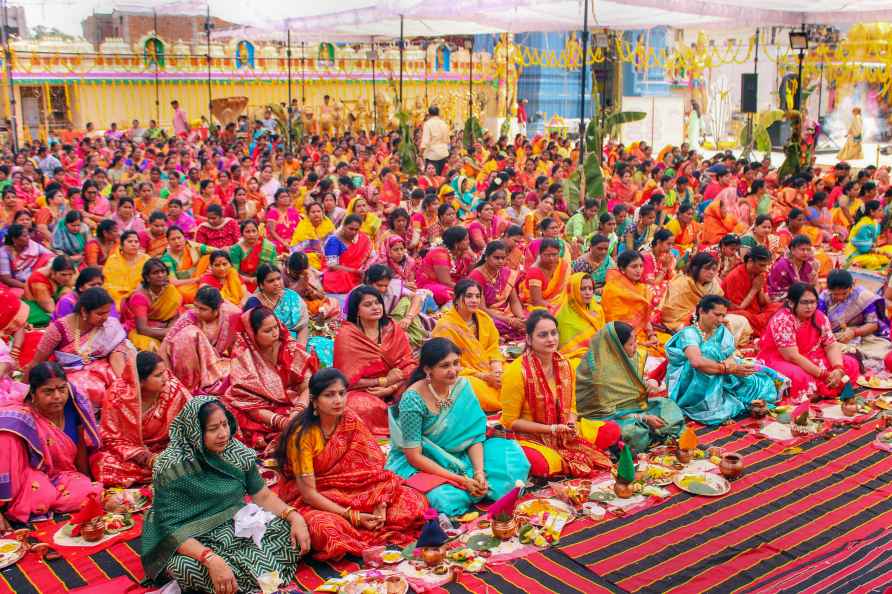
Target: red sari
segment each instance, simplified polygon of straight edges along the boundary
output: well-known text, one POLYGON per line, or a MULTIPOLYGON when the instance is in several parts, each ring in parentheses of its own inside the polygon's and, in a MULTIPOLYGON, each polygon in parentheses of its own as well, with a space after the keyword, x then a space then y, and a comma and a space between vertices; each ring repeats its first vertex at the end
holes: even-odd
MULTIPOLYGON (((339 265, 360 270, 364 267, 372 252, 372 242, 365 233, 359 232, 352 243, 347 245, 335 234, 331 235, 326 241, 324 252, 326 259, 336 257, 339 265), (337 256, 333 256, 332 252, 335 246, 338 241, 344 249, 337 256)), ((323 273, 322 285, 326 293, 344 294, 348 293, 362 281, 362 274, 340 270, 331 270, 326 268, 323 273)))
POLYGON ((781 303, 772 303, 762 306, 756 297, 751 301, 747 308, 743 309, 735 305, 742 303, 752 287, 752 279, 745 269, 745 264, 740 263, 722 280, 722 289, 726 298, 733 303, 728 313, 738 314, 746 317, 752 327, 755 336, 760 336, 764 330, 769 320, 776 311, 781 307, 781 303))
POLYGON ((94 477, 106 487, 129 487, 149 484, 152 480, 152 467, 139 465, 132 461, 135 456, 147 450, 153 454, 159 454, 168 446, 170 425, 192 395, 168 370, 165 385, 153 406, 146 412, 142 413, 139 389, 134 379, 118 379, 110 388, 104 400, 100 424, 100 433, 103 445, 102 449, 90 458, 94 477))
POLYGON ((382 330, 380 344, 368 338, 362 330, 350 322, 343 322, 334 341, 334 353, 333 366, 341 370, 348 378, 348 407, 360 416, 374 435, 386 437, 389 433, 387 408, 389 403, 380 397, 354 387, 360 379, 373 379, 384 377, 394 368, 400 369, 404 378, 408 378, 416 364, 407 335, 400 326, 392 322, 387 324, 382 330))
POLYGON ((278 493, 283 500, 297 508, 307 521, 314 557, 319 560, 341 559, 346 554, 359 555, 368 547, 390 544, 405 545, 413 541, 423 521, 423 514, 427 506, 425 495, 403 484, 402 479, 390 471, 384 470, 385 457, 375 438, 357 414, 348 409, 344 413, 335 431, 322 447, 312 455, 312 468, 306 468, 297 460, 305 460, 307 455, 300 450, 313 449, 311 444, 322 437, 318 427, 311 428, 320 435, 304 434, 299 448, 294 436, 288 444, 288 464, 284 470, 286 477, 292 478, 282 484, 278 493), (339 505, 352 508, 362 513, 372 513, 380 504, 386 504, 386 519, 383 527, 375 531, 354 527, 342 517, 336 514, 316 509, 304 502, 296 482, 291 476, 313 474, 317 491, 323 496, 339 505))
POLYGON ((260 450, 275 444, 280 433, 251 418, 248 412, 264 410, 283 415, 289 416, 306 403, 304 399, 307 380, 319 367, 318 358, 309 356, 303 347, 294 340, 285 326, 279 322, 279 346, 276 364, 272 365, 264 358, 248 319, 251 310, 242 314, 242 329, 233 348, 239 354, 232 360, 230 372, 230 386, 223 400, 227 407, 236 417, 245 444, 260 450))

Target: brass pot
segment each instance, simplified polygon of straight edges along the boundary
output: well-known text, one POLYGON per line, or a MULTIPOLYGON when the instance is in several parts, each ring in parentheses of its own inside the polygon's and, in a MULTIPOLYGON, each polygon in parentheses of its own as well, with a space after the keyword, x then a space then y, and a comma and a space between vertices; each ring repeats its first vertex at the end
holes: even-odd
POLYGON ((507 521, 493 519, 491 530, 494 537, 504 541, 509 540, 515 536, 517 532, 517 526, 513 517, 507 521))
POLYGON ((426 547, 421 549, 421 558, 428 567, 433 567, 439 565, 445 559, 445 553, 441 547, 426 547))
POLYGON ((750 409, 750 413, 753 418, 758 419, 764 418, 769 413, 768 408, 764 400, 758 399, 752 401, 750 409))
POLYGON ((693 450, 679 448, 676 456, 679 462, 683 464, 688 464, 693 458, 693 450))
POLYGON ((722 475, 729 480, 734 479, 742 473, 744 468, 742 455, 735 453, 727 453, 722 456, 719 468, 722 475))
POLYGON ((846 400, 840 402, 840 406, 842 413, 847 417, 851 417, 855 416, 858 412, 858 407, 857 403, 854 398, 850 398, 846 400))
POLYGON ((623 499, 632 497, 635 493, 632 489, 632 484, 620 480, 616 480, 614 484, 614 491, 618 498, 623 498, 623 499))
POLYGON ((81 537, 87 542, 97 542, 101 540, 105 533, 105 529, 104 522, 100 519, 90 521, 82 525, 81 530, 81 537))

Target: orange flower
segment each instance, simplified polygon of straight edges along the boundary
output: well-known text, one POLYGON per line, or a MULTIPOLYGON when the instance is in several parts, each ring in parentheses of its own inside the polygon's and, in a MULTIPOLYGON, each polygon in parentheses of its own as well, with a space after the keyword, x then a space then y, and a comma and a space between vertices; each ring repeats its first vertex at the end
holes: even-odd
POLYGON ((678 444, 681 449, 692 450, 696 448, 698 444, 698 440, 696 434, 689 426, 686 426, 681 433, 679 439, 678 444))

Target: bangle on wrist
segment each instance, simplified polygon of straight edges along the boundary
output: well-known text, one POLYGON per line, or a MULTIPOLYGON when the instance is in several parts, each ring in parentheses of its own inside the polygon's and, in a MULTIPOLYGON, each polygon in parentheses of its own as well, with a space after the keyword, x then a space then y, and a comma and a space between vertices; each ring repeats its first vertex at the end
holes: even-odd
POLYGON ((378 386, 382 388, 387 386, 387 381, 385 377, 379 377, 378 380, 378 386))
POLYGON ((206 547, 201 554, 198 560, 201 565, 206 565, 207 561, 215 554, 212 549, 206 547))
POLYGON ((288 518, 291 513, 296 513, 297 510, 291 506, 286 506, 279 514, 280 519, 285 520, 283 521, 288 521, 288 518))

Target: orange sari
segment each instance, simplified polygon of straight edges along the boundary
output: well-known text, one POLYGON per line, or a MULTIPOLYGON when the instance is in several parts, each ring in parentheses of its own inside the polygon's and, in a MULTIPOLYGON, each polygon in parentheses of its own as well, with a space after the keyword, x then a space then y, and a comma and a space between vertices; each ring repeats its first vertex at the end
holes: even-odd
POLYGON ((362 330, 350 322, 343 322, 335 338, 333 365, 344 373, 348 380, 348 408, 361 416, 374 436, 389 436, 387 401, 360 388, 355 388, 355 384, 361 379, 373 379, 385 377, 392 368, 400 369, 404 378, 408 378, 416 364, 407 335, 401 327, 392 322, 382 328, 380 344, 368 338, 362 330))
POLYGON ((403 483, 402 479, 390 471, 384 470, 385 457, 375 438, 358 415, 349 409, 344 413, 333 434, 326 441, 316 425, 302 435, 301 443, 297 444, 296 434, 287 445, 288 464, 283 470, 287 479, 279 489, 280 497, 298 510, 307 519, 314 557, 319 560, 341 559, 346 554, 359 555, 368 547, 390 544, 405 545, 413 540, 423 521, 423 513, 427 506, 424 495, 403 483), (387 506, 386 521, 382 527, 373 531, 354 527, 340 515, 314 508, 303 500, 293 476, 314 475, 316 490, 322 495, 340 506, 349 507, 363 513, 373 513, 381 503, 387 506))
POLYGON ((631 325, 637 332, 640 339, 646 337, 646 328, 652 314, 652 292, 649 286, 642 282, 633 283, 619 269, 612 269, 607 272, 605 285, 602 292, 601 303, 604 312, 605 322, 622 321, 631 325))
POLYGON ((520 286, 519 297, 529 310, 538 309, 532 305, 531 287, 537 286, 541 287, 542 297, 548 304, 547 308, 552 315, 556 315, 567 302, 568 298, 568 291, 571 269, 566 260, 561 259, 551 278, 546 279, 544 273, 537 265, 526 270, 524 278, 520 286))

